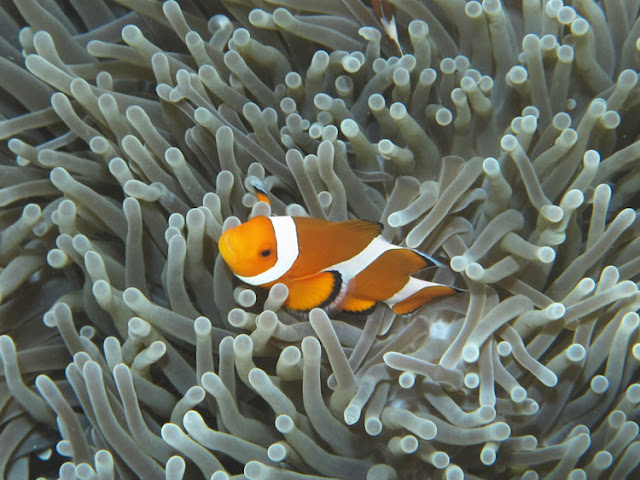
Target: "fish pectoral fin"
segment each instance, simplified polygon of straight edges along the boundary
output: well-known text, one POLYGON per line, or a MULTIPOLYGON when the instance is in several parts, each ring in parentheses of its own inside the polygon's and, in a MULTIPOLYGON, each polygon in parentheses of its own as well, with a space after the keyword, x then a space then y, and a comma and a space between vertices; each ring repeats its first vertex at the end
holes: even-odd
POLYGON ((341 302, 340 307, 344 312, 358 314, 367 314, 372 312, 377 302, 370 300, 363 299, 361 298, 353 297, 341 302))
POLYGON ((297 279, 288 283, 289 293, 288 297, 284 304, 288 309, 296 311, 308 311, 314 308, 323 308, 331 304, 341 291, 342 283, 342 277, 337 271, 324 271, 315 275, 303 278, 297 279))

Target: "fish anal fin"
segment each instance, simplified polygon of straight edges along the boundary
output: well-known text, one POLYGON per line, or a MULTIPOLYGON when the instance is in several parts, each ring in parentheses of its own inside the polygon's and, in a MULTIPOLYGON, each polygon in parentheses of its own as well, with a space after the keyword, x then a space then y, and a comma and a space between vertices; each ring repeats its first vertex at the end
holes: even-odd
POLYGON ((447 296, 455 294, 458 290, 452 287, 440 285, 423 288, 405 299, 393 305, 392 309, 396 314, 403 315, 408 314, 413 312, 429 301, 438 297, 447 296))
POLYGON ((365 314, 370 313, 374 308, 377 302, 370 300, 354 297, 352 297, 347 299, 340 304, 339 308, 345 312, 349 313, 360 314, 365 314))
POLYGON ((342 281, 341 275, 337 272, 331 271, 322 271, 315 275, 302 278, 298 278, 293 281, 287 283, 289 294, 284 306, 292 311, 305 312, 315 308, 322 308, 331 304, 336 298, 341 291, 342 281))

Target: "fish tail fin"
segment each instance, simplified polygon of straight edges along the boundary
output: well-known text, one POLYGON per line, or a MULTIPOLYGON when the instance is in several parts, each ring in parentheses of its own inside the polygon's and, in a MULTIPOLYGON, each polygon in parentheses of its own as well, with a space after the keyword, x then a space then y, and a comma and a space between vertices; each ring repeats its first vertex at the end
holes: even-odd
POLYGON ((402 298, 397 298, 397 301, 389 305, 396 314, 403 315, 410 314, 428 302, 435 298, 452 295, 460 291, 454 287, 421 280, 411 277, 408 283, 412 288, 407 291, 407 295, 402 298))

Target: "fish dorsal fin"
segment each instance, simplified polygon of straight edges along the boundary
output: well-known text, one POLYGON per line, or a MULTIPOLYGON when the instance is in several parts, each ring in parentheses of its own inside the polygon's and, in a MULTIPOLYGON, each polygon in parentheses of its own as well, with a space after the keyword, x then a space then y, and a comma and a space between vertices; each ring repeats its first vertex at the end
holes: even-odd
POLYGON ((338 225, 353 229, 354 232, 358 232, 364 235, 368 235, 372 239, 376 237, 381 234, 383 227, 381 223, 365 220, 347 220, 349 221, 340 222, 338 225))
POLYGON ((442 262, 434 258, 427 254, 416 249, 406 249, 412 252, 417 256, 421 258, 425 263, 424 268, 436 266, 437 267, 447 267, 442 262))
POLYGON ((358 220, 339 222, 333 222, 321 219, 300 217, 294 217, 296 225, 299 248, 299 257, 291 271, 287 274, 289 278, 300 278, 313 275, 321 271, 330 270, 333 265, 349 260, 364 250, 381 231, 381 225, 373 222, 358 220))
POLYGON ((314 308, 323 308, 329 306, 336 298, 340 294, 342 285, 342 277, 338 272, 332 271, 324 271, 312 276, 302 278, 298 278, 287 284, 289 290, 289 294, 285 303, 285 307, 295 312, 307 312, 314 308))

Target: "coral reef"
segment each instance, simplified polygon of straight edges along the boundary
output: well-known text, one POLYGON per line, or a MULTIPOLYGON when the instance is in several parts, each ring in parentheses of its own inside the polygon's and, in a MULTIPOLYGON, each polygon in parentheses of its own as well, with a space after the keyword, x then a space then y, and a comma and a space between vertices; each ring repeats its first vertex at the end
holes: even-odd
POLYGON ((640 474, 639 281, 640 90, 637 70, 640 63, 640 2, 535 0, 518 2, 393 0, 402 56, 368 5, 357 0, 90 1, 9 0, 0 3, 0 430, 0 477, 8 479, 312 479, 621 479, 640 474), (424 273, 437 282, 458 285, 464 293, 430 303, 413 315, 398 318, 381 305, 370 317, 330 316, 317 309, 301 322, 281 309, 288 290, 277 284, 267 293, 238 283, 218 255, 216 241, 227 227, 271 211, 280 215, 306 215, 338 221, 357 217, 382 222, 385 239, 424 251, 451 266, 424 273), (256 180, 268 189, 272 206, 255 199, 256 180))

